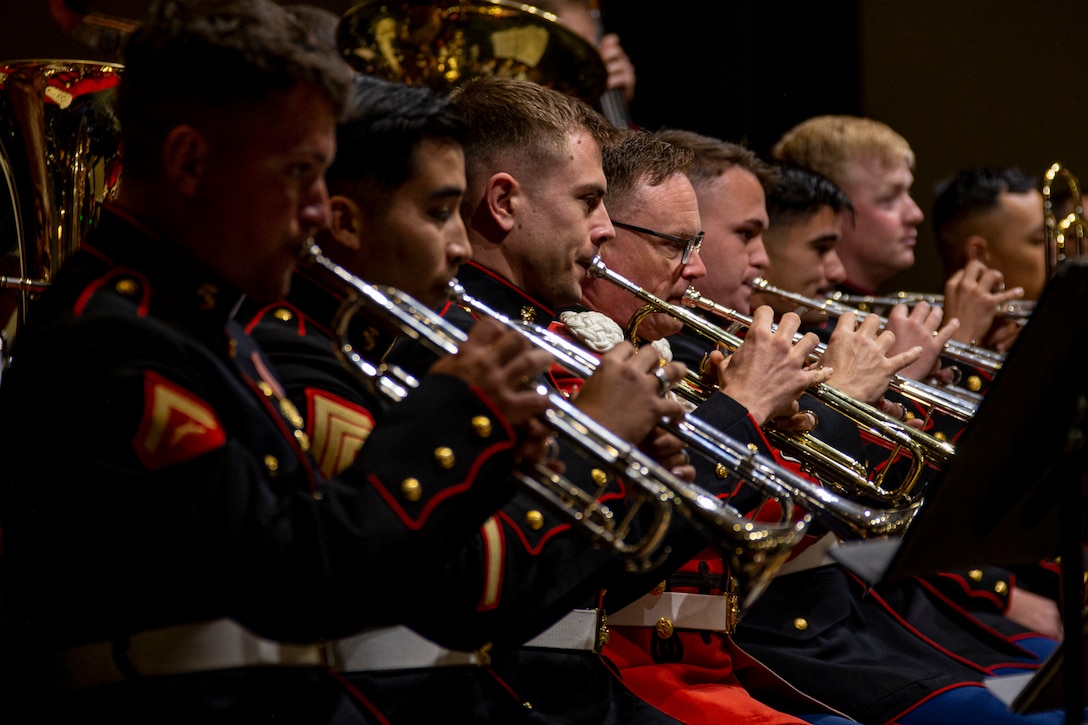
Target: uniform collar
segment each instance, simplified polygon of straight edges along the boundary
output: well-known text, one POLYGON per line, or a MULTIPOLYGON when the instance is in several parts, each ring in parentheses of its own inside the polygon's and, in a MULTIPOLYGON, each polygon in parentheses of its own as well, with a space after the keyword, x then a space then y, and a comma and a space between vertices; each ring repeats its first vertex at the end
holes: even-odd
POLYGON ((145 278, 156 297, 199 319, 224 324, 242 300, 242 293, 200 262, 187 250, 157 233, 132 214, 114 205, 106 204, 101 211, 97 228, 83 245, 84 250, 118 267, 132 269, 145 278))
POLYGON ((499 312, 515 320, 533 323, 542 327, 548 327, 556 318, 556 314, 551 308, 534 299, 523 290, 496 272, 477 263, 469 261, 461 265, 457 277, 468 293, 499 312))

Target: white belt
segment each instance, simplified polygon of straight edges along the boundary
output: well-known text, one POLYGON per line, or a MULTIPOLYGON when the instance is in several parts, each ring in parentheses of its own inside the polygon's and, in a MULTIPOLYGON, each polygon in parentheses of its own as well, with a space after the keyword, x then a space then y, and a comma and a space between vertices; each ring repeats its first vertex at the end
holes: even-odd
POLYGON ((736 615, 732 608, 736 598, 728 595, 708 595, 671 592, 665 592, 658 594, 648 594, 617 612, 608 615, 608 626, 654 627, 662 637, 671 636, 673 629, 679 629, 723 632, 731 632, 736 615))
POLYGON ((143 677, 173 675, 203 671, 244 667, 283 666, 307 667, 325 665, 323 645, 282 643, 259 637, 232 620, 221 619, 208 622, 174 626, 133 634, 126 641, 93 643, 68 649, 58 655, 60 682, 63 687, 76 688, 123 682, 132 674, 143 677), (123 662, 124 666, 118 666, 118 657, 123 662))
POLYGON ((416 669, 450 666, 476 666, 487 664, 487 656, 481 652, 466 652, 445 649, 404 626, 393 626, 367 630, 347 638, 326 642, 326 652, 330 666, 342 672, 355 672, 416 669))
POLYGON ((575 609, 537 636, 525 643, 524 647, 531 647, 583 651, 599 651, 602 626, 599 609, 575 609))

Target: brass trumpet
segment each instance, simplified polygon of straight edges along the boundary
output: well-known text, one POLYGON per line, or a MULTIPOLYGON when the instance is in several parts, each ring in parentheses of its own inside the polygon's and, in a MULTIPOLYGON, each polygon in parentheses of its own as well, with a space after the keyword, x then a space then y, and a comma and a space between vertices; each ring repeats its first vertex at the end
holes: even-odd
MULTIPOLYGON (((919 500, 920 492, 914 490, 926 465, 944 466, 955 453, 952 446, 889 416, 873 407, 846 395, 825 384, 819 384, 809 389, 811 395, 851 419, 861 427, 889 441, 897 451, 905 450, 911 454, 911 466, 901 482, 894 488, 884 488, 886 469, 870 479, 867 467, 805 433, 781 431, 773 428, 767 431, 781 445, 794 450, 812 466, 813 472, 824 475, 829 484, 854 493, 864 494, 899 506, 919 500)), ((632 319, 628 326, 628 334, 632 333, 643 317, 652 312, 661 312, 674 317, 710 341, 734 350, 742 343, 741 338, 683 307, 670 304, 609 269, 598 256, 590 265, 589 274, 605 279, 633 294, 647 304, 632 319)))
POLYGON ((1059 163, 1055 162, 1045 173, 1042 193, 1044 201, 1044 226, 1046 238, 1046 269, 1051 277, 1060 263, 1071 258, 1083 258, 1088 252, 1088 222, 1085 218, 1082 197, 1077 177, 1059 163), (1068 215, 1059 220, 1054 203, 1054 182, 1060 178, 1065 181, 1069 191, 1072 208, 1068 215))
MULTIPOLYGON (((916 505, 909 505, 902 509, 878 510, 860 506, 785 469, 756 453, 695 417, 688 416, 679 421, 663 420, 660 426, 678 437, 697 453, 723 466, 768 495, 778 497, 784 492, 830 530, 845 539, 862 539, 901 533, 915 514, 916 505)), ((550 353, 562 367, 583 378, 591 377, 600 362, 598 358, 577 345, 547 329, 526 321, 512 321, 469 295, 455 282, 452 286, 451 299, 472 312, 497 319, 523 330, 533 345, 550 353)))
MULTIPOLYGON (((869 312, 859 305, 856 310, 852 304, 843 301, 857 297, 832 292, 825 300, 816 300, 776 287, 763 278, 757 278, 753 283, 754 288, 799 306, 819 311, 836 318, 848 312, 855 313, 859 321, 876 312, 869 312)), ((1001 369, 1004 359, 1004 354, 984 348, 952 340, 946 344, 942 354, 945 358, 995 374, 1001 369)), ((940 304, 943 300, 943 295, 928 295, 926 301, 933 300, 932 304, 940 304)), ((887 317, 879 316, 882 326, 887 325, 887 317)), ((898 293, 906 296, 912 293, 898 293)), ((1027 313, 1022 317, 1026 321, 1027 313)), ((1030 308, 1022 306, 1025 311, 1030 308)))
MULTIPOLYGON (((630 482, 638 494, 621 520, 597 499, 602 491, 587 492, 541 464, 516 470, 513 475, 518 482, 593 538, 611 547, 636 569, 650 568, 666 534, 673 512, 679 511, 710 536, 721 549, 729 555, 743 603, 750 603, 759 595, 803 535, 810 521, 807 515, 775 524, 749 521, 716 497, 679 479, 637 449, 582 413, 560 394, 539 386, 538 390, 551 403, 546 419, 557 435, 596 463, 630 482), (634 527, 635 512, 643 505, 652 507, 653 521, 647 526, 634 527)), ((439 315, 396 289, 379 290, 325 257, 313 243, 305 253, 305 261, 347 290, 348 297, 337 314, 336 330, 340 333, 341 353, 349 368, 371 382, 385 373, 383 366, 365 362, 343 335, 353 314, 362 311, 440 354, 454 353, 467 336, 439 315)), ((378 390, 397 392, 400 380, 387 386, 377 382, 378 390)), ((501 315, 494 314, 495 320, 527 334, 501 315)))
MULTIPOLYGON (((828 300, 848 306, 862 312, 875 312, 901 304, 912 306, 923 301, 936 306, 944 306, 944 295, 919 292, 900 291, 886 296, 850 294, 839 291, 832 291, 827 296, 828 300)), ((1012 300, 998 306, 996 311, 999 315, 1013 319, 1023 324, 1034 309, 1034 300, 1012 300)))

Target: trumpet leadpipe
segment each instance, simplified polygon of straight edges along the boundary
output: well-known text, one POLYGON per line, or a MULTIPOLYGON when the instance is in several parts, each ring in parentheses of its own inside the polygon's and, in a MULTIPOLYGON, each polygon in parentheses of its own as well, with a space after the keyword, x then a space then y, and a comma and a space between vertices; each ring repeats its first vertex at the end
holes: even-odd
MULTIPOLYGON (((850 480, 845 484, 856 490, 866 490, 883 500, 904 501, 917 494, 913 491, 927 460, 938 467, 945 465, 955 453, 952 446, 887 415, 874 407, 845 395, 822 382, 809 388, 808 392, 817 399, 842 413, 862 427, 911 453, 912 463, 909 472, 895 489, 888 491, 882 487, 887 469, 879 473, 874 481, 850 480)), ((684 307, 673 305, 661 299, 610 269, 598 256, 590 264, 589 273, 607 280, 633 294, 655 310, 672 316, 712 342, 719 343, 735 350, 743 340, 684 307)), ((796 439, 802 455, 812 455, 811 446, 804 441, 812 436, 803 434, 790 434, 796 439)), ((751 318, 746 318, 746 324, 751 324, 751 318)))
MULTIPOLYGON (((890 380, 889 387, 906 397, 930 408, 944 413, 962 421, 969 421, 977 410, 977 403, 947 390, 896 374, 890 380)), ((684 304, 706 310, 728 321, 741 324, 746 326, 751 324, 752 318, 707 299, 694 289, 690 288, 685 292, 684 304)), ((820 343, 814 351, 812 361, 817 360, 827 349, 826 344, 820 343)), ((795 343, 803 337, 799 334, 794 337, 795 343)))
MULTIPOLYGON (((511 475, 531 493, 624 558, 632 569, 649 569, 666 536, 673 512, 681 512, 707 533, 730 558, 744 603, 750 603, 762 590, 804 534, 811 519, 806 515, 776 523, 750 522, 720 499, 682 481, 641 451, 577 409, 559 393, 538 385, 537 391, 548 398, 547 422, 557 435, 596 464, 624 478, 634 490, 622 519, 599 500, 603 485, 596 492, 584 490, 540 463, 516 468, 511 475), (643 505, 651 506, 652 520, 635 522, 636 514, 643 505)), ((432 310, 399 291, 387 289, 388 295, 326 258, 312 242, 305 251, 306 260, 339 281, 350 293, 334 324, 344 348, 349 317, 364 307, 439 355, 453 353, 468 335, 432 310)), ((491 310, 495 320, 515 329, 533 342, 533 335, 491 310)), ((359 357, 353 353, 341 357, 359 369, 359 357)), ((470 300, 461 288, 462 304, 470 300)), ((368 363, 370 374, 381 369, 368 363)), ((455 280, 450 287, 460 289, 455 280)))
MULTIPOLYGON (((848 312, 854 313, 859 322, 875 312, 863 310, 859 305, 863 300, 887 299, 893 306, 915 293, 899 293, 905 297, 876 298, 851 296, 833 292, 823 300, 816 300, 774 286, 761 277, 752 282, 756 289, 795 304, 838 318, 848 312)), ((1004 359, 1003 353, 949 339, 944 348, 943 355, 950 359, 994 374, 1001 369, 1004 359)), ((998 311, 1016 319, 1025 320, 1033 306, 1023 301, 1011 301, 1000 306, 998 311)), ((943 295, 925 296, 925 301, 938 305, 943 303, 943 295)), ((882 327, 887 325, 887 318, 878 315, 882 327)))

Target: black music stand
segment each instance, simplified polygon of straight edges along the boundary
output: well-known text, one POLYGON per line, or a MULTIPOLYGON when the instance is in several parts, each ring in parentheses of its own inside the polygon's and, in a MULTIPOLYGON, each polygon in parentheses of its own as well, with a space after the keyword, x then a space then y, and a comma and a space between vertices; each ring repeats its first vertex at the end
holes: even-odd
MULTIPOLYGON (((1060 554, 1064 563, 1083 561, 1085 485, 1087 470, 1085 452, 1085 409, 1088 405, 1088 305, 1088 263, 1076 259, 1059 266, 977 412, 958 441, 955 458, 925 492, 924 503, 901 540, 849 543, 832 549, 831 556, 873 585, 937 571, 992 565, 1032 564, 1060 554)), ((1062 573, 1064 621, 1067 644, 1038 671, 1049 679, 1035 678, 1024 692, 1036 691, 1036 696, 1016 698, 1011 707, 1035 710, 1053 702, 1054 685, 1061 683, 1067 725, 1082 722, 1086 691, 1083 639, 1083 566, 1065 566, 1062 573), (1055 667, 1065 674, 1056 678, 1055 667)))

